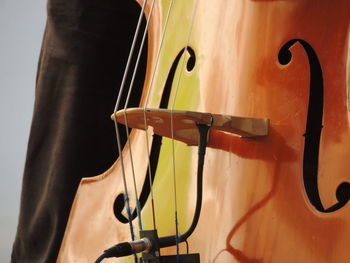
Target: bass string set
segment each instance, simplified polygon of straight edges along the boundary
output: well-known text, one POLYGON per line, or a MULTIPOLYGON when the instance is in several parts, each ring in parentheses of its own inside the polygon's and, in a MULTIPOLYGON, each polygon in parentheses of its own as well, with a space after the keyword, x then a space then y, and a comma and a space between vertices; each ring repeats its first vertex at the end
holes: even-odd
MULTIPOLYGON (((128 90, 124 107, 125 129, 127 137, 126 142, 129 147, 129 152, 131 164, 132 182, 135 195, 138 224, 140 231, 143 231, 142 224, 141 207, 136 184, 135 173, 132 151, 132 146, 130 140, 130 134, 128 126, 127 108, 131 97, 135 79, 140 65, 140 59, 147 37, 147 31, 149 27, 154 9, 156 0, 152 0, 146 20, 146 24, 143 33, 141 32, 142 21, 147 5, 147 0, 144 0, 139 16, 123 76, 114 110, 115 115, 120 108, 122 99, 122 95, 125 89, 129 72, 132 70, 132 75, 128 90), (135 51, 137 54, 137 58, 133 69, 130 68, 135 51), (137 51, 135 49, 138 38, 141 33, 142 37, 140 45, 137 51)), ((178 225, 178 221, 176 179, 174 132, 173 121, 173 113, 178 90, 180 85, 182 73, 185 66, 185 56, 182 56, 182 60, 180 63, 180 72, 175 85, 175 89, 170 111, 170 126, 171 132, 173 184, 174 204, 175 209, 174 214, 176 245, 177 256, 179 254, 179 242, 178 238, 179 234, 178 225)), ((146 112, 152 87, 154 83, 154 79, 157 71, 158 64, 162 51, 164 40, 166 34, 171 13, 173 6, 173 0, 171 0, 168 9, 154 65, 151 74, 151 78, 143 108, 144 112, 144 122, 146 143, 148 163, 151 164, 150 155, 150 145, 148 137, 148 126, 146 112)), ((117 118, 114 118, 114 122, 116 137, 118 151, 122 169, 122 174, 124 189, 124 198, 130 229, 131 240, 135 241, 135 235, 132 221, 132 217, 127 179, 122 151, 121 136, 118 128, 119 126, 117 118)), ((152 216, 154 231, 156 228, 155 203, 153 193, 152 175, 151 166, 148 164, 148 181, 150 189, 150 193, 152 210, 152 216)), ((183 54, 186 54, 189 44, 198 4, 197 0, 194 3, 190 26, 186 45, 183 54)), ((135 262, 137 262, 136 254, 134 254, 135 262)))

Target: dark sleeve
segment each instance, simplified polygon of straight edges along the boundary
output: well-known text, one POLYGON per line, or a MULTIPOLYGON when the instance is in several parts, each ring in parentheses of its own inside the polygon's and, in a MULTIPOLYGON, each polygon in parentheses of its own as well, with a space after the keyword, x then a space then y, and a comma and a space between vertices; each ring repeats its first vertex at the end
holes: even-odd
POLYGON ((48 0, 48 16, 38 68, 34 111, 23 179, 19 223, 12 253, 12 263, 52 263, 56 261, 72 202, 81 178, 98 175, 110 167, 117 157, 115 134, 113 123, 110 119, 118 92, 140 9, 134 0, 48 0))

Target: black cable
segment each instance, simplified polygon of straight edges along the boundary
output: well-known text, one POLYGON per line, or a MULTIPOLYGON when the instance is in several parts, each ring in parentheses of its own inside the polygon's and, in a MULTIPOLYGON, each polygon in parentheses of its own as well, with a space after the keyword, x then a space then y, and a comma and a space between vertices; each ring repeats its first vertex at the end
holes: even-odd
POLYGON ((116 245, 104 251, 104 253, 94 262, 96 263, 100 263, 104 258, 117 257, 121 257, 125 256, 132 255, 134 252, 130 243, 129 242, 125 242, 116 245))
POLYGON ((102 254, 95 262, 95 263, 99 263, 103 261, 102 260, 106 258, 105 255, 106 254, 102 254))
MULTIPOLYGON (((192 234, 196 227, 199 220, 201 209, 202 204, 203 182, 203 171, 207 140, 207 136, 210 126, 203 124, 197 124, 199 131, 199 139, 198 156, 197 179, 197 195, 196 206, 194 215, 192 223, 188 230, 183 234, 178 237, 178 242, 186 242, 187 248, 187 254, 188 252, 188 247, 187 238, 192 234)), ((138 253, 143 251, 134 251, 131 244, 134 242, 142 242, 141 240, 139 241, 125 242, 116 245, 104 251, 104 252, 94 263, 100 263, 104 258, 117 257, 121 257, 130 255, 136 252, 138 253)), ((159 238, 159 248, 174 246, 176 243, 176 237, 177 236, 173 235, 159 238)))
MULTIPOLYGON (((188 237, 192 234, 199 220, 201 209, 202 203, 203 181, 203 171, 207 140, 207 136, 210 126, 203 124, 197 124, 199 131, 199 139, 198 156, 197 179, 197 196, 196 207, 193 220, 191 225, 187 231, 183 234, 178 237, 178 243, 186 241, 188 237)), ((159 238, 159 246, 160 248, 172 246, 176 244, 176 235, 171 235, 173 236, 168 236, 159 238)))

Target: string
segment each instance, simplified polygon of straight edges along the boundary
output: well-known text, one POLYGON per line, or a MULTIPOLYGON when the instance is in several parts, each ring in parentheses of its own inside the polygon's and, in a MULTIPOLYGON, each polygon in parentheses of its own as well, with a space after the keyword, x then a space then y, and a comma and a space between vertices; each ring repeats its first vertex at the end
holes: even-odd
POLYGON ((128 122, 126 110, 128 106, 136 75, 139 65, 142 52, 147 34, 147 30, 149 26, 149 24, 151 20, 155 2, 155 0, 153 0, 151 6, 148 16, 146 20, 147 21, 144 32, 143 33, 142 39, 135 64, 132 77, 129 88, 124 108, 125 128, 127 136, 127 141, 129 148, 129 152, 132 170, 133 184, 136 197, 136 208, 138 217, 139 229, 142 231, 141 206, 140 203, 138 196, 138 193, 136 185, 135 171, 134 166, 131 143, 129 138, 130 136, 128 126, 128 122))
POLYGON ((151 163, 150 158, 150 150, 148 136, 148 128, 146 114, 146 108, 148 104, 149 100, 150 93, 153 86, 154 79, 161 52, 165 36, 167 30, 168 24, 169 19, 173 4, 173 0, 171 0, 170 3, 167 13, 163 31, 161 38, 160 45, 157 54, 154 66, 152 72, 151 78, 146 98, 143 112, 144 118, 144 122, 146 141, 148 160, 149 165, 148 166, 148 174, 150 189, 151 196, 152 212, 154 229, 156 229, 155 209, 154 200, 153 190, 152 179, 152 173, 150 163, 151 163))
MULTIPOLYGON (((146 110, 149 100, 151 90, 153 86, 154 79, 162 48, 169 19, 173 4, 173 0, 171 0, 167 14, 159 48, 155 62, 151 79, 144 106, 144 119, 146 139, 146 143, 149 165, 148 164, 149 174, 149 180, 151 192, 152 204, 152 208, 154 228, 156 229, 153 195, 152 184, 152 177, 150 165, 150 155, 148 135, 148 128, 146 114, 146 110)), ((182 59, 180 72, 174 95, 171 111, 171 125, 172 147, 173 171, 174 186, 175 206, 175 214, 176 236, 177 240, 179 235, 178 228, 176 184, 175 156, 174 151, 174 140, 173 117, 173 111, 184 66, 185 60, 185 55, 182 59)), ((118 96, 115 108, 115 112, 118 110, 121 98, 121 95, 124 89, 127 74, 128 74, 132 56, 133 56, 136 40, 139 33, 142 17, 147 0, 145 0, 142 9, 131 49, 118 96)), ((122 165, 123 178, 125 193, 125 202, 126 202, 132 240, 134 240, 133 228, 132 227, 130 207, 125 172, 123 157, 121 153, 121 147, 120 138, 116 117, 114 121, 115 125, 118 148, 122 165)), ((147 30, 151 17, 155 0, 153 0, 146 27, 142 40, 137 59, 136 64, 129 89, 124 109, 125 119, 127 128, 127 120, 125 110, 129 102, 131 92, 138 67, 141 53, 142 51, 147 30)), ((192 19, 190 29, 184 54, 186 53, 192 31, 195 14, 197 7, 198 1, 196 1, 192 16, 192 19)), ((127 133, 127 138, 130 150, 130 157, 132 164, 132 168, 135 191, 138 200, 132 156, 129 137, 129 132, 126 127, 127 133)), ((177 255, 179 255, 179 250, 178 239, 176 243, 177 249, 177 255)), ((141 211, 138 207, 138 213, 141 211)), ((177 256, 177 262, 179 259, 177 256)))
MULTIPOLYGON (((126 180, 126 176, 122 151, 121 147, 120 136, 118 128, 118 124, 116 118, 114 118, 114 123, 116 135, 117 142, 117 146, 119 154, 122 169, 122 173, 124 190, 124 201, 126 205, 127 214, 130 228, 131 238, 133 240, 135 240, 135 237, 133 228, 131 211, 130 207, 130 203, 127 184, 126 180)), ((142 22, 142 19, 146 4, 147 4, 147 0, 145 0, 142 6, 138 20, 137 26, 135 32, 132 43, 127 62, 125 70, 123 76, 122 81, 117 99, 114 110, 114 114, 118 110, 121 100, 122 95, 129 70, 131 62, 134 52, 137 40, 140 30, 142 22)), ((136 254, 134 254, 135 263, 137 262, 136 254)))
MULTIPOLYGON (((129 134, 127 122, 127 118, 125 110, 129 102, 130 97, 136 74, 138 68, 142 50, 144 45, 145 40, 147 31, 153 10, 155 0, 153 0, 152 4, 143 36, 134 70, 129 89, 124 109, 124 112, 127 135, 127 139, 130 151, 130 158, 132 165, 132 170, 134 183, 135 193, 137 193, 135 176, 133 163, 133 159, 131 151, 131 146, 129 138, 129 134)), ((169 7, 163 32, 160 45, 158 52, 149 87, 145 102, 144 113, 144 118, 145 116, 145 111, 149 98, 150 91, 152 86, 162 47, 165 34, 167 27, 170 14, 172 7, 173 0, 172 0, 169 7)), ((145 118, 146 137, 146 143, 148 158, 149 180, 152 203, 152 207, 153 221, 154 229, 156 229, 155 214, 154 202, 152 182, 152 172, 150 166, 150 155, 149 144, 147 130, 147 122, 145 118)), ((115 113, 118 110, 122 93, 124 89, 125 85, 126 77, 129 69, 131 58, 134 52, 135 40, 139 30, 139 25, 136 33, 134 38, 132 47, 129 56, 128 61, 119 93, 115 109, 115 113)), ((127 193, 126 179, 124 165, 123 157, 121 156, 122 167, 123 175, 123 179, 125 191, 127 193)), ((115 117, 115 122, 117 138, 119 152, 121 152, 121 148, 120 137, 119 132, 117 128, 118 126, 117 122, 115 117)), ((130 206, 128 203, 128 197, 124 200, 126 201, 129 220, 129 223, 132 219, 131 217, 130 206)), ((138 214, 140 214, 140 205, 139 200, 137 194, 137 206, 138 214)), ((144 11, 145 2, 142 8, 144 11)), ((142 224, 140 221, 139 224, 142 228, 142 224)), ((133 233, 132 229, 129 230, 133 233)))
POLYGON ((174 202, 175 210, 174 214, 175 218, 176 240, 176 245, 177 257, 176 261, 179 262, 179 243, 178 236, 179 238, 178 221, 177 199, 176 179, 175 158, 175 150, 174 135, 174 131, 173 114, 175 102, 176 100, 179 87, 184 66, 185 62, 185 56, 187 53, 188 48, 193 27, 195 15, 197 10, 198 2, 198 0, 196 0, 192 15, 191 22, 187 39, 187 42, 185 48, 182 59, 179 76, 177 82, 174 95, 172 104, 170 112, 171 134, 172 148, 172 154, 173 174, 174 196, 174 202))

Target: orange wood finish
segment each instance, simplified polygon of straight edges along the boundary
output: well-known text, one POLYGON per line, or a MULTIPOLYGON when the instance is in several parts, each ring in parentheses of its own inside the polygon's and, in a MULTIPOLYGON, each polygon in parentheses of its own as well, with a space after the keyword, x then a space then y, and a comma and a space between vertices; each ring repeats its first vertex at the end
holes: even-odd
MULTIPOLYGON (((346 83, 346 67, 348 51, 350 0, 254 0, 199 0, 192 33, 189 45, 194 49, 197 59, 193 74, 185 73, 187 78, 197 78, 198 103, 179 109, 237 116, 270 119, 269 135, 262 139, 242 139, 232 135, 212 132, 212 147, 207 149, 206 161, 204 165, 203 204, 198 226, 189 240, 190 251, 200 253, 201 262, 280 263, 350 263, 350 203, 335 211, 328 213, 320 212, 311 204, 304 187, 303 174, 304 135, 306 127, 310 88, 310 70, 309 59, 300 42, 296 42, 290 49, 293 58, 285 66, 278 62, 278 54, 283 45, 293 38, 307 41, 316 53, 322 69, 324 92, 323 115, 323 128, 321 133, 318 169, 318 187, 321 200, 326 209, 336 203, 336 189, 340 183, 350 181, 348 164, 350 156, 350 145, 349 110, 347 106, 346 83)), ((129 225, 118 222, 113 214, 113 203, 116 196, 123 191, 120 159, 103 175, 82 181, 72 209, 67 229, 58 260, 62 263, 91 263, 107 248, 117 243, 130 240, 129 225)), ((168 56, 175 58, 181 48, 186 46, 186 37, 177 37, 181 30, 175 21, 185 20, 192 15, 192 7, 196 1, 175 0, 173 5, 175 16, 167 29, 175 41, 163 44, 168 56)), ((164 22, 168 2, 157 0, 149 31, 148 73, 145 84, 147 90, 164 22)), ((143 131, 133 131, 131 136, 137 179, 137 188, 141 188, 147 167, 146 148, 139 146, 146 144, 143 131)), ((192 172, 186 192, 189 202, 185 226, 191 222, 195 195, 195 171, 196 149, 194 146, 192 172)), ((151 91, 151 107, 158 107, 159 88, 151 91)), ((123 152, 127 172, 131 169, 128 154, 129 149, 127 145, 123 152)), ((163 84, 167 76, 159 74, 155 76, 163 84)), ((126 262, 125 259, 110 259, 105 262, 126 262)), ((161 66, 168 72, 171 64, 166 63, 161 66)), ((162 217, 161 209, 157 209, 157 218, 162 217)), ((162 252, 169 253, 175 251, 171 248, 162 252)))

